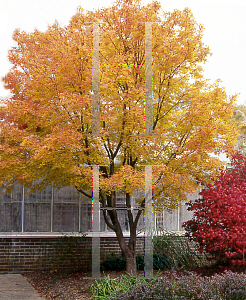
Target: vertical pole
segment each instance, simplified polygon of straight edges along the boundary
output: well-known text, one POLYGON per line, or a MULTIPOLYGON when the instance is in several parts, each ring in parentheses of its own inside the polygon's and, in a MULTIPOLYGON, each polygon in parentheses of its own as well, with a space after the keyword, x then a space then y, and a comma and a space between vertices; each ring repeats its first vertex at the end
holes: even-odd
POLYGON ((93 182, 92 213, 92 278, 99 278, 100 276, 100 214, 99 193, 99 166, 93 166, 93 182))
MULTIPOLYGON (((178 208, 177 213, 177 228, 178 226, 177 230, 180 231, 180 222, 181 208, 181 203, 182 203, 180 199, 178 208)), ((180 188, 181 191, 182 189, 182 176, 181 174, 180 180, 181 184, 179 188, 180 188)))
POLYGON ((23 189, 22 202, 22 233, 24 233, 24 212, 25 198, 25 189, 23 185, 23 189))
POLYGON ((51 205, 51 218, 50 220, 51 224, 50 229, 51 227, 50 231, 53 232, 53 218, 54 204, 54 191, 53 182, 52 184, 52 190, 51 205))
POLYGON ((79 226, 79 232, 81 232, 81 195, 79 198, 79 223, 78 228, 79 226))
POLYGON ((100 68, 99 57, 99 24, 95 22, 94 24, 93 22, 93 58, 92 65, 93 63, 92 70, 92 135, 97 137, 100 133, 100 96, 99 91, 100 87, 99 68, 100 68))
POLYGON ((153 130, 153 113, 152 92, 152 23, 146 21, 145 26, 145 135, 151 135, 153 130))
POLYGON ((145 165, 145 254, 144 258, 145 266, 144 270, 145 276, 149 278, 153 277, 153 246, 152 242, 153 234, 153 228, 152 207, 152 166, 147 165, 146 167, 145 165))
POLYGON ((130 195, 131 203, 131 212, 132 214, 135 207, 134 206, 134 199, 133 195, 130 195))
MULTIPOLYGON (((145 261, 145 277, 153 277, 153 247, 152 243, 153 231, 152 204, 152 166, 145 166, 145 261)), ((146 22, 145 25, 145 135, 152 135, 153 127, 153 113, 152 90, 152 22, 146 22)))
POLYGON ((154 215, 154 232, 156 232, 158 227, 157 226, 158 219, 156 213, 154 215))
POLYGON ((179 231, 179 226, 180 222, 179 217, 180 219, 180 207, 178 207, 177 214, 177 231, 179 231))

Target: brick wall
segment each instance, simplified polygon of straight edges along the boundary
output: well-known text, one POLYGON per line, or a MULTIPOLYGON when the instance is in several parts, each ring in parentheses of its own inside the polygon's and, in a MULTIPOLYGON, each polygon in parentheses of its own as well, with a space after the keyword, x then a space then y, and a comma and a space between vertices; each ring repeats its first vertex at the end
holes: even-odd
MULTIPOLYGON (((90 269, 91 261, 91 256, 92 238, 90 237, 41 237, 2 237, 0 240, 0 273, 22 273, 37 270, 42 270, 55 269, 60 266, 65 267, 71 266, 74 262, 74 269, 78 268, 87 271, 90 269), (48 263, 47 257, 51 257, 53 255, 57 258, 61 257, 62 264, 52 264, 48 263), (65 253, 65 259, 61 256, 65 253), (59 252, 62 247, 63 251, 59 252)), ((116 237, 100 237, 100 255, 101 261, 108 255, 114 253, 116 256, 121 255, 121 250, 119 247, 116 237)), ((137 237, 136 254, 138 255, 144 253, 144 237, 137 237)), ((190 244, 191 249, 195 250, 193 243, 190 244)), ((125 238, 127 242, 129 238, 125 238)))
MULTIPOLYGON (((21 273, 36 270, 34 269, 45 270, 55 267, 48 264, 46 258, 48 253, 55 254, 59 252, 60 243, 63 238, 55 237, 44 238, 36 237, 5 237, 0 239, 0 273, 21 273)), ((72 244, 76 243, 76 251, 81 255, 80 258, 79 265, 88 271, 91 261, 91 253, 90 249, 92 244, 92 237, 87 237, 83 238, 77 237, 72 237, 70 241, 72 244), (83 251, 87 249, 87 252, 83 251)), ((105 258, 105 256, 114 253, 119 256, 121 253, 116 237, 101 237, 100 241, 101 259, 105 258)), ((143 254, 144 250, 144 238, 140 236, 137 240, 137 245, 136 254, 143 254)), ((68 257, 67 265, 69 265, 71 257, 71 252, 68 248, 65 240, 65 248, 68 253, 66 257, 68 257)), ((76 257, 73 254, 72 258, 76 257)), ((75 262, 76 265, 79 262, 75 262)))
MULTIPOLYGON (((113 237, 101 237, 100 240, 101 258, 105 258, 105 256, 112 254, 110 253, 115 253, 117 257, 117 255, 121 255, 121 250, 118 244, 117 238, 113 237)), ((144 252, 144 237, 138 237, 136 243, 136 254, 143 254, 144 252)), ((126 242, 128 243, 129 238, 125 238, 126 242)))

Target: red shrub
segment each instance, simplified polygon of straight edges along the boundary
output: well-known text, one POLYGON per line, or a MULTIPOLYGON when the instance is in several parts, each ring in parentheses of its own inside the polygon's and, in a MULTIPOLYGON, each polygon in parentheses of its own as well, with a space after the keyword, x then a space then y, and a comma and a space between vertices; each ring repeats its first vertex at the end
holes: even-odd
POLYGON ((219 178, 215 181, 213 185, 208 185, 200 192, 201 198, 188 203, 188 210, 194 211, 193 218, 182 225, 187 232, 187 236, 199 243, 201 253, 204 251, 211 254, 217 261, 226 263, 230 262, 232 265, 245 266, 244 257, 246 260, 246 173, 246 158, 240 154, 233 155, 231 163, 232 170, 222 170, 219 178))

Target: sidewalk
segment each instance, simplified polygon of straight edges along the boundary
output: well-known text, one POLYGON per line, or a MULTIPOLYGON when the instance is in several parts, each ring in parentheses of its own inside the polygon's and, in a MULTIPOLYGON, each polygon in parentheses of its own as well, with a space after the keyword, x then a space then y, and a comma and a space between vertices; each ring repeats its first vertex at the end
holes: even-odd
POLYGON ((26 278, 19 274, 1 274, 0 277, 0 299, 3 300, 27 300, 25 299, 34 300, 38 300, 43 299, 38 293, 28 282, 26 278))

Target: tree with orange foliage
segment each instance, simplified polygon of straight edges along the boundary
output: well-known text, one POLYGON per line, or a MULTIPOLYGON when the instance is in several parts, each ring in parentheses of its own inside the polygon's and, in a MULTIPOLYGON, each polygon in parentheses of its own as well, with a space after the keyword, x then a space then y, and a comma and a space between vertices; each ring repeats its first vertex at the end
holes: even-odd
POLYGON ((223 164, 215 154, 232 152, 236 142, 237 130, 233 123, 228 123, 233 113, 236 96, 228 96, 218 81, 211 83, 203 77, 202 65, 210 54, 209 48, 202 43, 203 27, 197 23, 188 7, 182 11, 163 12, 159 3, 155 1, 143 7, 140 0, 117 0, 111 7, 85 12, 80 7, 67 26, 62 28, 57 24, 48 27, 47 31, 43 32, 36 30, 32 33, 15 30, 13 38, 18 45, 9 51, 9 59, 13 66, 9 73, 4 77, 5 87, 11 91, 12 95, 1 109, 1 129, 0 168, 1 172, 0 185, 9 190, 16 181, 34 190, 43 188, 52 182, 55 187, 70 185, 86 196, 92 199, 92 189, 91 185, 92 171, 91 165, 100 165, 100 201, 104 207, 116 207, 116 195, 118 191, 125 193, 130 232, 129 244, 125 241, 116 210, 103 211, 105 222, 116 234, 121 249, 126 259, 126 270, 136 272, 135 252, 136 246, 136 228, 144 205, 144 199, 139 200, 139 210, 135 216, 131 210, 130 196, 137 190, 144 191, 144 172, 143 165, 153 165, 153 207, 155 211, 170 210, 177 209, 181 201, 186 201, 189 193, 196 191, 198 184, 197 179, 207 182, 218 175, 217 170, 223 164), (100 26, 100 136, 92 136, 92 73, 93 51, 93 25, 96 21, 100 26), (152 65, 153 135, 145 136, 145 22, 152 22, 152 65))

